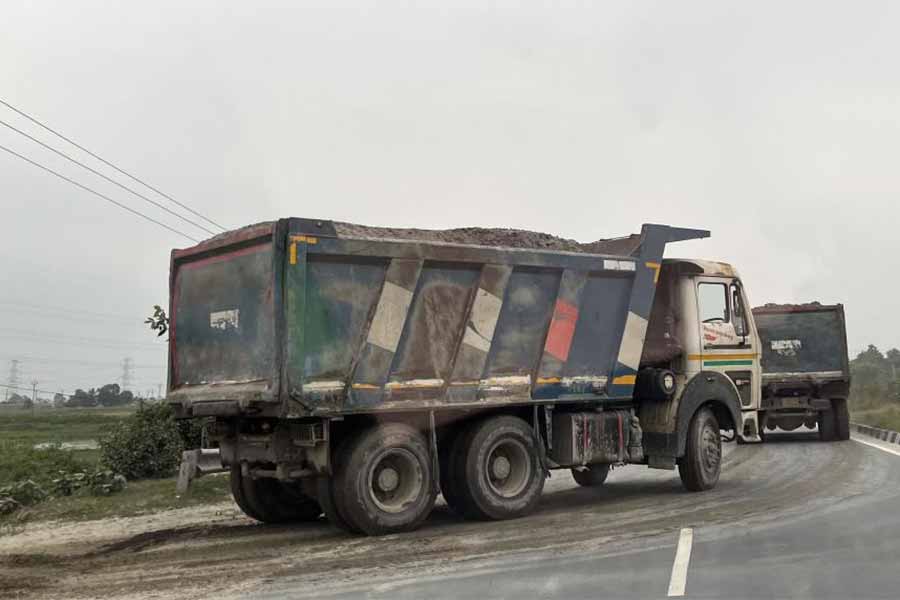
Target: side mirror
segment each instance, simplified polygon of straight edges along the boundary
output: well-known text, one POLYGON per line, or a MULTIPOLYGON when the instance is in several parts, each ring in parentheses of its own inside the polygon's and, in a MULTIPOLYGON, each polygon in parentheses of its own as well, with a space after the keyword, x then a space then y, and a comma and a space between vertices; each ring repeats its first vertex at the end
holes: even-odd
POLYGON ((745 311, 742 300, 741 287, 732 283, 732 304, 734 317, 733 322, 735 329, 735 333, 742 338, 742 343, 746 343, 746 337, 749 335, 745 311))

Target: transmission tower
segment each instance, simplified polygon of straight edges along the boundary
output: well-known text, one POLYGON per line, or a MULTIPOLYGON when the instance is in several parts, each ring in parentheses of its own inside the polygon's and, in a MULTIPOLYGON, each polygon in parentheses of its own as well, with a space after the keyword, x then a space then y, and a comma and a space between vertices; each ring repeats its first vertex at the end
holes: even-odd
POLYGON ((121 386, 121 391, 127 391, 131 386, 133 375, 133 362, 132 358, 127 357, 123 359, 122 365, 121 386))
POLYGON ((10 365, 9 374, 7 382, 8 387, 5 390, 5 401, 8 401, 10 392, 16 393, 19 381, 18 376, 18 372, 19 360, 11 360, 10 365))

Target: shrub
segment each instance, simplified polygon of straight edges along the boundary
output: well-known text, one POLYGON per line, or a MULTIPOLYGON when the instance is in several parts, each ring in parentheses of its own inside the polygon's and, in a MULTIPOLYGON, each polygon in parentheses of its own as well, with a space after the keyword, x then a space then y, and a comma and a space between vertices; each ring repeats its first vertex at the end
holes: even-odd
POLYGON ((179 466, 181 454, 185 446, 172 410, 166 403, 160 403, 147 406, 127 418, 115 427, 112 432, 100 440, 101 463, 107 469, 123 475, 129 480, 136 479, 164 477, 173 474, 179 466))
POLYGON ((40 486, 32 480, 24 480, 0 489, 0 497, 10 498, 20 505, 27 506, 43 501, 50 495, 40 486))

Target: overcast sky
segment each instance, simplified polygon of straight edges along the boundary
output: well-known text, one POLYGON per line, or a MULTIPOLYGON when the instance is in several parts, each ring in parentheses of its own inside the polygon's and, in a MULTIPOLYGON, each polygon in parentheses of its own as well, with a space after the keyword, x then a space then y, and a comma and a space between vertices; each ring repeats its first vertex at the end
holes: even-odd
MULTIPOLYGON (((381 225, 435 228, 482 226, 529 228, 584 241, 636 232, 644 221, 712 229, 712 239, 672 246, 667 254, 731 261, 742 273, 752 303, 818 300, 846 305, 851 350, 900 345, 897 304, 900 127, 900 4, 892 2, 643 2, 528 5, 440 3, 322 4, 239 2, 5 2, 0 30, 0 96, 228 228, 284 216, 329 218, 381 225)), ((165 347, 140 323, 155 303, 166 304, 169 251, 190 243, 0 151, 0 381, 6 379, 10 359, 20 359, 19 382, 37 380, 39 389, 73 391, 117 380, 125 356, 134 360, 134 389, 143 391, 165 381, 165 347)), ((0 125, 0 142, 196 237, 206 235, 68 163, 0 125)), ((66 150, 63 144, 0 105, 0 118, 66 150)))

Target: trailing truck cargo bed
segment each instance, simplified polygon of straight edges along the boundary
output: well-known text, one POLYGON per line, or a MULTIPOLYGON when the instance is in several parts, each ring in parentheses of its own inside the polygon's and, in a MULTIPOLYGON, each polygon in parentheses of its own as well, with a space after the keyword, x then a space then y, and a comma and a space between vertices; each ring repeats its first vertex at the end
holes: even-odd
POLYGON ((764 412, 761 426, 791 430, 803 425, 818 428, 823 439, 846 439, 849 435, 849 418, 846 403, 849 394, 850 376, 843 305, 825 305, 815 302, 806 304, 769 304, 752 309, 761 341, 761 363, 763 371, 763 389, 761 408, 764 412))
POLYGON ((585 245, 529 232, 467 229, 438 232, 373 228, 305 219, 285 219, 224 234, 191 249, 173 252, 169 399, 186 415, 256 414, 309 416, 533 402, 629 399, 634 384, 664 247, 669 242, 708 236, 708 232, 645 224, 642 234, 585 245), (504 247, 457 243, 446 239, 511 244, 504 247), (623 254, 596 253, 610 248, 623 254))

